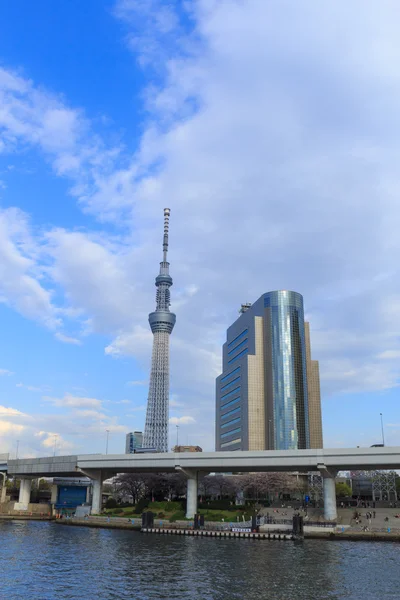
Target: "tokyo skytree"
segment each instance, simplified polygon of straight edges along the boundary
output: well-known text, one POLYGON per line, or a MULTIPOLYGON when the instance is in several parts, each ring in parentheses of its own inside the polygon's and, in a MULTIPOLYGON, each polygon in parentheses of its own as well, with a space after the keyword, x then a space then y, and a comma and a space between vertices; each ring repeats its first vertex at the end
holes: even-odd
POLYGON ((167 260, 169 225, 170 208, 164 208, 163 260, 160 264, 160 272, 155 281, 157 289, 156 296, 156 310, 149 314, 149 322, 153 335, 153 347, 149 390, 143 444, 144 448, 152 448, 162 452, 168 452, 169 390, 169 337, 175 324, 176 318, 175 314, 170 312, 170 291, 173 281, 169 273, 169 264, 167 260))

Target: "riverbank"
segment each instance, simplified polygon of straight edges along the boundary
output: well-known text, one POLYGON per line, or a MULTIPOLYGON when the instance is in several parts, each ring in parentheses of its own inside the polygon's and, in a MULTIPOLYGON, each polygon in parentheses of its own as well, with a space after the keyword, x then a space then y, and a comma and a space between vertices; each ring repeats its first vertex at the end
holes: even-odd
MULTIPOLYGON (((311 531, 304 530, 304 539, 315 539, 335 541, 376 541, 395 542, 400 543, 400 530, 394 531, 369 531, 369 532, 349 530, 341 531, 334 531, 323 528, 318 532, 313 527, 311 531)), ((141 531, 141 519, 130 520, 117 518, 111 519, 100 517, 91 517, 87 518, 72 518, 56 520, 55 522, 59 525, 111 529, 120 529, 137 531, 141 531)), ((154 527, 158 529, 174 529, 184 531, 193 531, 187 523, 178 524, 174 527, 164 521, 161 523, 154 522, 154 527)), ((277 530, 269 532, 272 535, 288 535, 288 531, 281 531, 277 530)), ((221 524, 216 524, 215 530, 209 528, 209 532, 218 532, 217 526, 221 524)), ((209 522, 208 527, 213 526, 209 522)), ((261 539, 268 539, 268 537, 261 539)))
POLYGON ((129 519, 120 519, 116 518, 110 519, 99 517, 78 518, 74 518, 66 518, 54 520, 57 524, 65 526, 75 526, 112 529, 126 529, 140 531, 141 529, 141 519, 136 519, 136 522, 129 519))

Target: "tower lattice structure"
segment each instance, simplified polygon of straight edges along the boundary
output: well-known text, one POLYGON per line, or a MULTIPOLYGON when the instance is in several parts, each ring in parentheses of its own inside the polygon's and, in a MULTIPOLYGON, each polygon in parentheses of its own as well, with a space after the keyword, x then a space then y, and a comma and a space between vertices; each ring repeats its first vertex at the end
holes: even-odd
POLYGON ((175 324, 176 316, 169 310, 170 304, 170 291, 173 281, 169 273, 169 264, 167 260, 169 226, 170 208, 164 208, 163 260, 160 264, 160 271, 154 282, 157 288, 156 297, 156 310, 149 314, 149 322, 153 335, 153 347, 149 390, 143 444, 147 448, 153 448, 158 451, 168 452, 169 389, 169 337, 175 324))

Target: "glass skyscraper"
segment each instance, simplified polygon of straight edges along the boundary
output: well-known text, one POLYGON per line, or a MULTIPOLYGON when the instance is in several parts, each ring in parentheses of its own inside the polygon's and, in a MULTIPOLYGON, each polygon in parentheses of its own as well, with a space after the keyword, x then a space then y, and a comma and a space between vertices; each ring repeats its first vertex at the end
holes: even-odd
POLYGON ((223 347, 223 373, 216 379, 216 450, 246 450, 314 448, 322 447, 322 431, 319 389, 319 373, 318 362, 311 360, 308 325, 304 321, 303 299, 300 293, 289 291, 273 291, 263 295, 254 304, 242 305, 240 316, 227 331, 227 340, 223 347))
POLYGON ((136 432, 131 432, 127 434, 126 435, 126 444, 125 453, 127 454, 134 453, 134 450, 138 448, 142 448, 143 444, 143 433, 139 431, 134 431, 136 432))

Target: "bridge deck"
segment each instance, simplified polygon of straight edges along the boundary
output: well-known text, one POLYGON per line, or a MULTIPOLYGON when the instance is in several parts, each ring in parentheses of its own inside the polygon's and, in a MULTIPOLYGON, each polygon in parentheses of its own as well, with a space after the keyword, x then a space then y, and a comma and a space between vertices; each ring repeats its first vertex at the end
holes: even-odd
POLYGON ((289 450, 285 451, 247 451, 200 453, 169 453, 104 455, 100 454, 61 456, 12 460, 6 461, 9 474, 17 476, 80 476, 84 471, 102 470, 110 475, 121 472, 173 472, 178 468, 196 471, 211 472, 289 471, 304 472, 318 470, 322 466, 334 470, 376 470, 380 469, 395 470, 400 469, 400 447, 380 447, 376 448, 326 449, 289 450))

